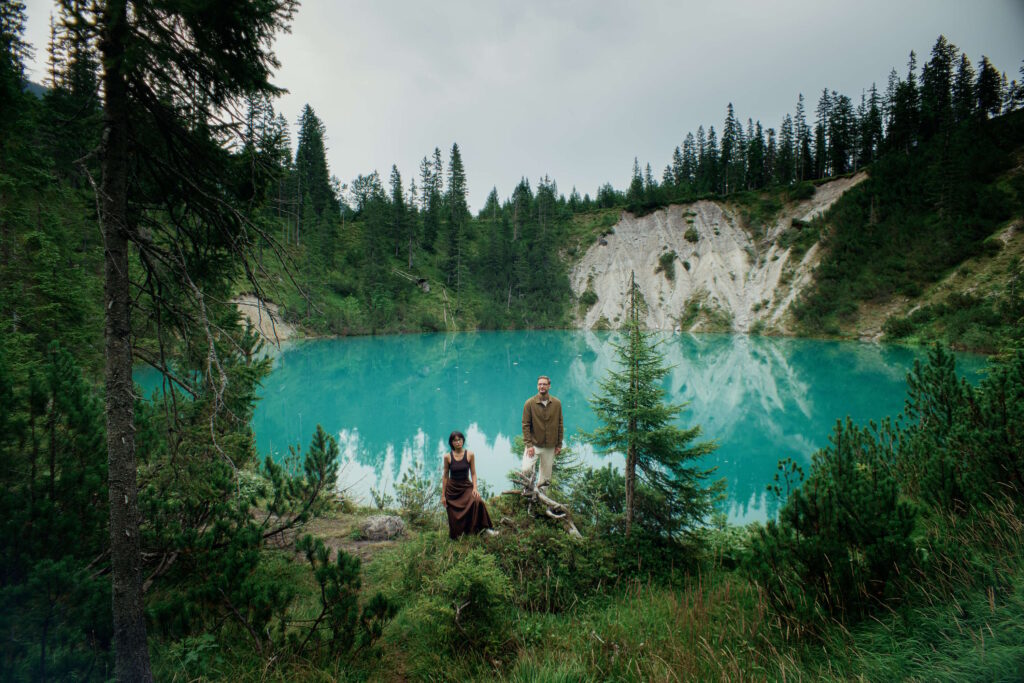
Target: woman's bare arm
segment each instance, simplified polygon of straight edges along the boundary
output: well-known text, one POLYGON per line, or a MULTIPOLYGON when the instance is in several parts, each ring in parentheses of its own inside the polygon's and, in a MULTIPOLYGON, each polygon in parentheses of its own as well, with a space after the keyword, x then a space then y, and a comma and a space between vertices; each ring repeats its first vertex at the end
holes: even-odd
POLYGON ((477 485, 477 476, 475 466, 475 455, 471 452, 467 451, 467 456, 469 459, 470 468, 472 477, 473 491, 474 495, 478 498, 480 498, 477 485))
POLYGON ((450 460, 449 455, 445 454, 443 462, 443 468, 441 492, 441 503, 442 507, 446 507, 446 489, 449 477, 450 460))

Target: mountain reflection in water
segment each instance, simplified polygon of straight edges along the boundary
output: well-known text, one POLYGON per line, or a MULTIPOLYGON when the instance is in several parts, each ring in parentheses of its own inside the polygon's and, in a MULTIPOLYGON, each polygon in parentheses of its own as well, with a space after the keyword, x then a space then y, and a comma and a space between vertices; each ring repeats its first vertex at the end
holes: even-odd
MULTIPOLYGON (((534 393, 538 374, 552 377, 552 393, 562 401, 567 442, 592 466, 622 465, 622 457, 595 454, 581 434, 598 426, 588 402, 615 361, 615 333, 546 331, 414 335, 320 340, 291 344, 276 355, 274 371, 265 381, 252 423, 261 453, 285 453, 289 444, 307 444, 318 423, 338 440, 344 466, 340 484, 368 503, 370 486, 389 491, 405 470, 418 462, 437 477, 450 430, 459 429, 467 434, 467 447, 477 453, 477 473, 495 492, 508 487, 507 473, 518 466, 520 454, 512 452, 512 441, 521 430, 522 401, 534 393)), ((925 351, 867 344, 726 335, 665 335, 659 348, 671 370, 664 383, 670 400, 689 403, 681 418, 681 426, 702 425, 705 439, 717 441, 718 449, 703 462, 729 483, 724 509, 733 523, 761 520, 776 514, 778 502, 764 493, 780 459, 789 457, 806 466, 813 451, 826 445, 836 421, 848 415, 861 424, 901 412, 905 397, 905 375, 925 351)), ((973 380, 985 361, 979 357, 959 356, 960 372, 973 380)))

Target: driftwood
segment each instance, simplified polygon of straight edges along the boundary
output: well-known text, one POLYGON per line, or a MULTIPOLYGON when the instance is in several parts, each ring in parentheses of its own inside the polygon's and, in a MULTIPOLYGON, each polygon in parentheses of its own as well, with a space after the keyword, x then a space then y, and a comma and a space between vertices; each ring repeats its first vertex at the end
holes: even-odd
POLYGON ((516 472, 514 482, 521 487, 514 490, 503 491, 501 495, 519 495, 525 499, 528 511, 532 511, 534 506, 542 507, 544 515, 553 519, 561 521, 570 535, 576 538, 583 538, 572 521, 568 506, 549 497, 536 486, 536 472, 528 477, 520 472, 516 472))

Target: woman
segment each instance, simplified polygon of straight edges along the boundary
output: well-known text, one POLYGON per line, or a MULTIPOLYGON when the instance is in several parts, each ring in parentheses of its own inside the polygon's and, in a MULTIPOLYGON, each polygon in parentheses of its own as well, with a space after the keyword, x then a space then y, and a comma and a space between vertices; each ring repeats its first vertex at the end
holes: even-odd
POLYGON ((474 454, 464 449, 465 435, 458 431, 453 431, 449 437, 450 452, 444 456, 444 463, 441 493, 441 504, 447 511, 450 538, 455 539, 464 534, 486 531, 493 533, 492 524, 485 505, 477 489, 477 479, 474 454))

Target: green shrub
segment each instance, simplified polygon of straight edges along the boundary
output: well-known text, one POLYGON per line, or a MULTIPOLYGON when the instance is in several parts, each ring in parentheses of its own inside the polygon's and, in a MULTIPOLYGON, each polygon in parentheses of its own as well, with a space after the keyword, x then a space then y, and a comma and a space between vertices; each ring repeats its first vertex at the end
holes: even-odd
POLYGON ((1003 241, 998 236, 992 236, 985 239, 982 244, 982 249, 984 253, 990 256, 993 256, 997 254, 1003 249, 1004 245, 1003 241))
POLYGON ((790 199, 797 201, 808 199, 814 195, 815 189, 812 183, 808 182, 802 182, 790 187, 788 194, 790 199))
POLYGON ((511 583, 498 567, 495 557, 478 548, 473 548, 439 575, 427 578, 420 594, 402 617, 402 623, 420 643, 451 653, 463 653, 468 649, 485 654, 494 653, 509 637, 511 622, 511 583))
POLYGON ((695 228, 691 227, 685 231, 684 236, 686 240, 692 243, 697 243, 699 240, 699 233, 695 228))
POLYGON ((588 309, 598 302, 598 297, 596 293, 593 289, 588 287, 581 295, 579 301, 581 306, 585 309, 588 309))
POLYGON ((927 364, 916 363, 908 378, 909 393, 904 413, 907 420, 899 464, 910 491, 940 510, 961 514, 988 507, 993 493, 1002 490, 1024 497, 1024 432, 1019 428, 1024 422, 1024 352, 1019 351, 1011 358, 992 367, 977 389, 956 376, 954 355, 940 346, 931 349, 927 364))
POLYGON ((901 573, 910 568, 914 554, 911 536, 917 515, 916 508, 904 499, 893 471, 893 447, 897 437, 888 421, 866 428, 855 427, 848 418, 845 424, 839 423, 830 439, 831 445, 813 456, 811 474, 805 483, 791 493, 776 522, 771 519, 752 541, 752 552, 744 564, 746 571, 762 589, 779 616, 801 628, 817 628, 826 618, 853 619, 863 616, 878 603, 893 601, 900 595, 901 573))
POLYGON ((414 466, 404 472, 395 488, 397 501, 402 515, 411 526, 425 526, 439 506, 439 485, 436 477, 425 475, 423 462, 417 462, 414 466))
POLYGON ((675 261, 677 256, 674 251, 669 251, 661 254, 659 258, 659 264, 655 272, 662 271, 668 281, 673 281, 675 276, 675 261))
POLYGON ((904 338, 912 334, 916 327, 909 317, 904 317, 892 316, 884 322, 882 328, 886 339, 899 339, 904 338))

